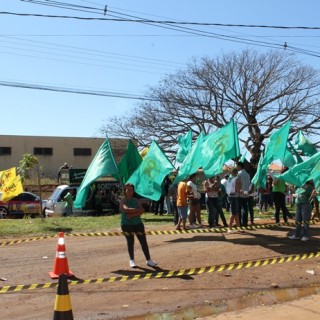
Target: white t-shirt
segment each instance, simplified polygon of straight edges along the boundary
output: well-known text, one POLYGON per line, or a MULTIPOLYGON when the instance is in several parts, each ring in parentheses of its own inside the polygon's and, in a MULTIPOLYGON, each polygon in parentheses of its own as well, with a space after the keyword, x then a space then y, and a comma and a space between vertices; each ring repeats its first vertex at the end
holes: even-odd
POLYGON ((221 184, 224 185, 225 189, 227 186, 228 180, 224 178, 221 180, 221 184))
POLYGON ((196 199, 200 199, 201 198, 201 194, 199 193, 197 185, 191 181, 188 181, 187 184, 188 187, 191 187, 193 194, 196 199))
POLYGON ((238 178, 239 177, 232 177, 228 182, 227 184, 226 191, 229 196, 232 195, 236 195, 236 182, 238 178))

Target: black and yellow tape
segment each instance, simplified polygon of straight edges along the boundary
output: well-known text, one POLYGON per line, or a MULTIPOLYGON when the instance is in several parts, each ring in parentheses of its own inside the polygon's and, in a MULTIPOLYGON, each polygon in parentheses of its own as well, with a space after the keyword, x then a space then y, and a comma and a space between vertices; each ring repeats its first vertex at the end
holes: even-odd
MULTIPOLYGON (((207 233, 220 233, 227 232, 229 228, 223 227, 217 228, 200 228, 184 230, 172 230, 156 231, 149 230, 151 231, 145 231, 145 235, 165 235, 184 234, 207 233)), ((122 236, 125 234, 121 231, 116 231, 112 232, 102 232, 80 233, 73 233, 65 234, 65 236, 74 237, 83 237, 110 236, 110 237, 117 236, 122 236)), ((288 222, 286 223, 260 224, 251 225, 240 229, 244 230, 269 229, 285 226, 295 226, 295 222, 288 222)), ((47 236, 35 237, 27 239, 20 239, 9 241, 0 242, 0 247, 5 246, 40 240, 57 237, 57 235, 45 235, 47 236)), ((316 224, 316 221, 310 221, 309 224, 316 224)), ((232 230, 241 230, 238 228, 232 228, 232 230)))
POLYGON ((8 241, 0 242, 0 246, 5 246, 19 244, 27 242, 30 242, 39 240, 43 240, 49 238, 57 237, 57 235, 45 235, 47 236, 32 237, 34 238, 20 239, 10 240, 8 241))
MULTIPOLYGON (((92 284, 110 283, 117 282, 122 282, 132 280, 139 280, 180 277, 208 273, 228 271, 251 268, 254 267, 262 267, 270 265, 293 262, 300 260, 315 258, 320 257, 320 252, 316 252, 314 253, 308 253, 297 255, 288 255, 270 258, 261 259, 224 264, 205 267, 194 268, 171 271, 156 271, 149 273, 127 275, 127 276, 103 278, 70 281, 69 285, 92 284)), ((0 287, 0 293, 18 292, 24 290, 46 289, 49 288, 56 287, 58 283, 46 283, 42 284, 21 285, 13 286, 6 286, 0 287)))

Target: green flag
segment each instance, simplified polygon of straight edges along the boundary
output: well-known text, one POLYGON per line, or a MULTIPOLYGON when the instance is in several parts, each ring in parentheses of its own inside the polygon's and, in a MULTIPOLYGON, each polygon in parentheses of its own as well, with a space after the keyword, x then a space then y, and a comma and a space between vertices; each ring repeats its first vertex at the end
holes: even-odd
POLYGON ((310 180, 314 180, 315 185, 319 184, 320 176, 320 151, 307 160, 303 162, 296 165, 284 173, 278 176, 280 180, 281 179, 285 181, 290 184, 300 187, 304 185, 306 181, 310 180))
POLYGON ((224 126, 214 133, 207 136, 203 144, 201 151, 201 165, 207 178, 218 174, 222 172, 224 163, 231 159, 239 156, 240 152, 238 136, 236 125, 233 119, 229 123, 224 126))
POLYGON ((255 175, 252 180, 252 182, 255 186, 266 188, 266 178, 269 164, 275 160, 280 160, 283 162, 286 150, 287 143, 288 137, 291 121, 290 120, 285 124, 278 130, 271 135, 267 143, 263 153, 262 153, 258 164, 257 171, 255 175))
POLYGON ((138 168, 142 161, 142 158, 138 151, 134 145, 131 140, 129 140, 127 146, 124 156, 123 156, 118 165, 118 168, 120 180, 124 185, 126 182, 137 168, 138 168))
POLYGON ((178 137, 179 148, 177 152, 176 159, 177 162, 182 163, 184 163, 183 162, 185 158, 192 146, 192 130, 188 130, 190 131, 185 135, 182 135, 178 137))
POLYGON ((275 160, 283 160, 286 150, 287 143, 289 132, 291 121, 289 120, 278 130, 271 135, 265 149, 265 156, 266 160, 270 163, 275 160))
POLYGON ((175 168, 154 140, 151 145, 147 154, 140 165, 131 176, 127 182, 133 184, 135 187, 135 192, 144 197, 157 201, 160 197, 162 193, 162 183, 166 175, 167 175, 175 168))
POLYGON ((305 156, 311 156, 317 153, 317 150, 313 144, 306 138, 301 130, 300 129, 296 137, 295 144, 294 148, 297 150, 301 150, 305 156))
POLYGON ((315 181, 315 185, 316 195, 317 193, 316 197, 319 202, 320 202, 320 176, 319 179, 315 180, 314 183, 315 181))
POLYGON ((243 163, 245 162, 246 158, 247 151, 245 151, 245 152, 241 157, 239 161, 243 163))
POLYGON ((173 180, 173 184, 177 184, 179 182, 185 179, 190 175, 196 172, 202 166, 201 161, 202 155, 201 151, 204 139, 205 139, 203 132, 201 132, 198 137, 196 141, 194 143, 191 149, 188 153, 183 162, 174 181, 173 180))
POLYGON ((265 188, 266 186, 266 181, 268 168, 269 164, 264 156, 264 151, 263 151, 260 157, 256 173, 252 179, 252 183, 257 187, 260 187, 265 188))
POLYGON ((80 186, 75 200, 74 205, 77 208, 81 208, 85 207, 86 197, 90 187, 90 184, 100 177, 105 176, 109 176, 117 174, 118 170, 108 138, 107 138, 101 146, 97 152, 94 158, 88 168, 80 186))
POLYGON ((303 161, 303 160, 296 150, 294 148, 289 140, 288 141, 289 149, 294 156, 295 154, 296 159, 296 163, 302 163, 303 161))
POLYGON ((292 154, 290 149, 287 146, 284 158, 282 162, 284 166, 288 167, 289 168, 293 167, 296 163, 296 161, 292 154))

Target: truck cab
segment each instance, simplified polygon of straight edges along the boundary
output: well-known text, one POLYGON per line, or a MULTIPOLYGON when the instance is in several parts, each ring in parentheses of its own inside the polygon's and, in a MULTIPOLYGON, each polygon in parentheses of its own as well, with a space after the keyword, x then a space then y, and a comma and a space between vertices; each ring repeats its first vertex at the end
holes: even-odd
MULTIPOLYGON (((92 183, 88 192, 85 207, 83 208, 73 208, 73 215, 77 216, 82 215, 97 215, 114 214, 118 213, 118 205, 116 196, 121 188, 121 185, 119 181, 112 177, 101 177, 92 183)), ((58 185, 49 198, 46 205, 45 214, 46 217, 60 217, 64 216, 66 201, 63 200, 65 196, 72 188, 74 200, 75 200, 76 196, 82 180, 85 174, 85 170, 81 169, 65 169, 61 176, 62 180, 66 184, 58 185)))

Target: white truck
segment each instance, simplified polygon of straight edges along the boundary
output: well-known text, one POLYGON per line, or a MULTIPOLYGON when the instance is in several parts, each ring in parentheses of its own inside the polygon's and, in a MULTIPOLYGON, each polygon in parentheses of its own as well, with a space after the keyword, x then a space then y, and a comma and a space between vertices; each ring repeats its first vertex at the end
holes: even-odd
MULTIPOLYGON (((110 177, 106 177, 99 179, 92 184, 88 193, 85 207, 81 209, 77 208, 73 208, 73 215, 77 216, 90 215, 99 215, 114 214, 118 212, 118 207, 116 203, 110 198, 111 191, 119 191, 121 187, 120 182, 110 177), (99 207, 97 204, 97 193, 100 196, 99 201, 99 207)), ((64 197, 71 189, 74 190, 73 195, 75 200, 79 186, 69 185, 65 184, 63 185, 59 185, 53 192, 47 201, 45 211, 45 217, 60 217, 64 216, 66 201, 64 201, 64 197)))

